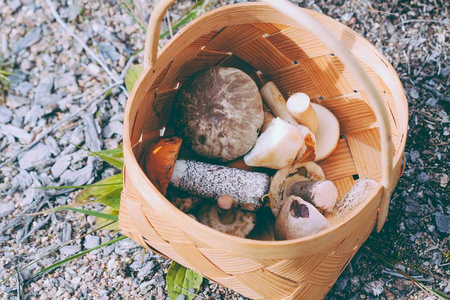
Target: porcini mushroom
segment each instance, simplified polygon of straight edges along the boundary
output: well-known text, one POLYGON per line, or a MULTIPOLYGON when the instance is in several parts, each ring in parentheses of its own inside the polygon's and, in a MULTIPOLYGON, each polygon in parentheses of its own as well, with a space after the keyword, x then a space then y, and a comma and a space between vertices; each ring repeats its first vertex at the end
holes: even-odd
POLYGON ((263 85, 260 91, 262 98, 265 104, 271 111, 275 117, 279 117, 293 125, 298 125, 297 121, 294 119, 288 111, 286 105, 286 101, 282 94, 273 82, 269 81, 263 85))
POLYGON ((298 162, 303 162, 314 161, 316 156, 315 151, 316 153, 316 141, 315 136, 306 126, 302 125, 298 125, 298 127, 297 127, 301 134, 303 138, 303 145, 300 149, 297 155, 296 160, 298 162))
POLYGON ((315 136, 316 142, 315 161, 320 161, 328 158, 331 154, 336 148, 340 138, 340 126, 338 121, 336 117, 326 108, 318 104, 312 103, 311 104, 315 111, 317 116, 318 124, 317 134, 315 136))
POLYGON ((351 188, 339 201, 334 208, 331 213, 326 213, 326 217, 330 223, 335 224, 341 221, 348 216, 360 205, 364 203, 368 198, 368 197, 380 184, 374 180, 368 178, 364 178, 359 180, 356 184, 354 184, 351 188))
POLYGON ((284 193, 286 198, 292 195, 298 196, 307 201, 315 205, 317 208, 325 210, 329 212, 332 211, 335 206, 338 196, 338 191, 336 187, 333 182, 327 180, 313 181, 299 181, 291 182, 286 185, 284 193))
POLYGON ((196 73, 183 84, 175 99, 173 111, 173 118, 176 129, 195 153, 205 157, 223 162, 227 162, 242 156, 250 150, 256 142, 264 117, 262 100, 255 82, 245 73, 235 68, 221 67, 212 67, 196 73))
POLYGON ((229 195, 235 200, 237 205, 243 209, 253 211, 259 209, 264 203, 262 198, 268 191, 270 183, 270 179, 268 175, 263 173, 254 172, 201 162, 188 160, 177 160, 175 164, 174 169, 170 183, 172 187, 179 189, 193 195, 203 198, 216 198, 222 195, 229 195))
POLYGON ((244 211, 240 209, 235 209, 232 205, 233 199, 228 195, 224 197, 219 197, 218 202, 214 204, 209 204, 202 206, 198 214, 198 219, 201 223, 221 232, 240 237, 246 237, 254 228, 256 221, 255 213, 244 211))
POLYGON ((303 139, 299 130, 294 126, 285 121, 280 118, 275 118, 267 129, 261 134, 252 150, 244 156, 244 162, 250 166, 257 166, 278 169, 286 167, 294 161, 300 149, 303 145, 303 139))
POLYGON ((276 219, 275 228, 275 238, 278 240, 294 239, 312 235, 317 233, 331 225, 326 218, 311 204, 299 197, 295 196, 291 196, 285 200, 276 219))
POLYGON ((314 109, 311 105, 309 96, 304 93, 296 93, 291 95, 287 101, 286 106, 288 111, 295 120, 299 123, 304 125, 309 128, 315 136, 317 134, 318 122, 316 113, 314 109))
POLYGON ((270 202, 270 206, 275 217, 277 216, 282 205, 283 200, 287 198, 286 193, 286 187, 291 185, 292 183, 304 181, 317 180, 326 180, 325 174, 322 169, 319 165, 313 162, 307 162, 305 163, 295 163, 289 166, 284 168, 277 171, 271 182, 269 193, 270 202))

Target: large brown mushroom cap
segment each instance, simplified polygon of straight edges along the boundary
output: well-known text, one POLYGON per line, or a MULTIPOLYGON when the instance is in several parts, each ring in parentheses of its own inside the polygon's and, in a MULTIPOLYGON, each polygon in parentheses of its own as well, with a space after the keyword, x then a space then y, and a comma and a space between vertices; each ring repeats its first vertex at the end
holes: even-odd
POLYGON ((183 84, 177 95, 174 105, 174 124, 186 143, 199 155, 224 162, 232 160, 244 155, 252 148, 255 143, 264 119, 262 100, 255 82, 245 73, 235 68, 213 67, 201 71, 195 74, 183 84))

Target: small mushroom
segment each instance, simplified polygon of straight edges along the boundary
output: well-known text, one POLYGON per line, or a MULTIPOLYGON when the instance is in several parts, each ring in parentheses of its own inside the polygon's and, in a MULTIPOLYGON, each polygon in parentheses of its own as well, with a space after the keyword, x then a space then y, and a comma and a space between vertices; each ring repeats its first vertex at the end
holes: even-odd
POLYGON ((266 83, 263 86, 260 91, 264 104, 270 109, 274 116, 279 117, 293 125, 298 125, 297 121, 296 121, 288 111, 286 105, 286 101, 285 99, 277 87, 273 82, 270 81, 266 83))
POLYGON ((166 194, 166 198, 170 200, 171 203, 182 211, 187 213, 191 211, 197 207, 202 203, 203 199, 201 198, 173 188, 169 187, 166 194))
POLYGON ((358 206, 362 204, 367 200, 369 195, 379 186, 379 183, 374 180, 367 178, 364 179, 360 179, 356 184, 354 184, 351 188, 342 198, 336 205, 334 209, 330 213, 326 213, 326 217, 330 223, 334 224, 338 223, 344 219, 352 213, 358 206))
POLYGON ((188 79, 181 87, 174 102, 173 117, 175 127, 189 147, 197 154, 205 157, 223 162, 227 162, 242 156, 250 150, 256 142, 264 117, 262 100, 255 82, 245 73, 235 68, 221 67, 211 67, 198 72, 188 79))
POLYGON ((284 200, 287 199, 286 188, 292 184, 297 182, 315 180, 326 180, 325 174, 321 167, 317 164, 313 162, 307 162, 305 163, 295 163, 285 168, 278 170, 271 182, 270 188, 269 190, 270 206, 274 215, 277 216, 284 200))
POLYGON ((244 162, 250 166, 257 166, 278 169, 286 167, 294 161, 300 149, 303 145, 303 139, 299 130, 294 126, 285 121, 280 118, 275 118, 267 129, 261 134, 252 150, 244 156, 244 162))
POLYGON ((318 208, 330 212, 335 207, 338 196, 338 191, 334 183, 328 180, 321 180, 319 181, 299 181, 291 182, 287 184, 284 193, 286 198, 292 195, 298 196, 307 201, 313 204, 318 208))
POLYGON ((304 93, 296 93, 291 95, 287 101, 286 107, 288 111, 297 122, 304 125, 309 128, 314 135, 317 135, 318 122, 316 113, 314 109, 311 105, 310 97, 304 93))
POLYGON ((198 219, 201 223, 221 232, 240 237, 246 237, 253 229, 255 227, 256 219, 255 213, 233 208, 233 199, 228 195, 222 195, 215 204, 209 204, 202 206, 198 214, 198 219))
POLYGON ((336 117, 326 108, 318 104, 313 103, 311 104, 315 111, 317 115, 318 125, 317 134, 315 135, 316 143, 315 161, 320 161, 325 159, 329 157, 336 148, 338 144, 340 137, 340 126, 338 121, 336 117))
POLYGON ((298 162, 303 162, 314 161, 316 156, 316 140, 315 136, 306 126, 302 125, 298 125, 297 129, 298 128, 303 138, 304 142, 297 155, 296 160, 298 162))
POLYGON ((326 218, 311 204, 299 197, 293 195, 285 200, 276 219, 275 228, 275 238, 278 240, 294 239, 312 235, 317 233, 331 225, 326 218))
POLYGON ((170 182, 171 186, 193 195, 205 198, 217 199, 220 195, 228 195, 235 199, 238 206, 244 209, 253 211, 259 209, 264 203, 262 198, 268 191, 270 183, 270 179, 268 175, 263 173, 254 172, 201 162, 188 160, 177 160, 175 164, 173 173, 170 182))

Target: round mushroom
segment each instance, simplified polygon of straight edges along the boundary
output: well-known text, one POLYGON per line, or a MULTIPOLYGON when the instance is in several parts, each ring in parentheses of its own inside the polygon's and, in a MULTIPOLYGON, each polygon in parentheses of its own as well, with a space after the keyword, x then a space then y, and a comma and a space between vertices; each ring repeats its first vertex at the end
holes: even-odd
POLYGON ((307 202, 300 197, 295 196, 291 196, 284 201, 284 202, 277 217, 275 225, 275 238, 278 240, 294 239, 312 235, 317 233, 331 225, 326 218, 311 204, 307 202))
POLYGON ((224 233, 244 238, 252 231, 256 223, 256 214, 251 212, 235 209, 232 204, 233 203, 233 199, 227 195, 220 196, 216 204, 207 204, 201 207, 198 214, 198 219, 201 223, 224 233))
POLYGON ((223 162, 230 161, 244 155, 252 148, 255 143, 264 119, 263 105, 257 86, 250 76, 236 68, 220 67, 212 67, 198 72, 191 77, 182 85, 174 103, 173 116, 175 127, 192 150, 202 156, 223 162))
POLYGON ((293 183, 302 181, 319 180, 326 180, 325 174, 321 167, 317 164, 313 162, 307 162, 305 163, 295 163, 289 166, 279 170, 272 179, 269 191, 270 202, 270 206, 274 215, 277 216, 282 205, 284 199, 288 197, 286 193, 287 191, 287 187, 293 183))

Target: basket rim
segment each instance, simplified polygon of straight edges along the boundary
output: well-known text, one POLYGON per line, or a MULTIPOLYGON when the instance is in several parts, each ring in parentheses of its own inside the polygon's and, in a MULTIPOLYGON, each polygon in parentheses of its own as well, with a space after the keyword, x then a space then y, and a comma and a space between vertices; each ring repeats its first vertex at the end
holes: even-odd
MULTIPOLYGON (((133 173, 133 185, 139 186, 138 190, 143 199, 146 201, 160 213, 166 214, 169 213, 171 218, 181 219, 188 225, 197 231, 201 231, 208 236, 207 240, 211 240, 212 235, 216 239, 224 240, 236 245, 249 246, 272 246, 276 247, 298 245, 316 241, 328 237, 333 233, 344 228, 356 218, 362 211, 375 204, 377 208, 380 203, 373 203, 373 200, 382 189, 381 185, 368 197, 370 199, 353 211, 349 216, 339 223, 314 235, 297 239, 282 241, 264 241, 232 236, 215 230, 194 220, 178 209, 154 187, 138 163, 138 159, 134 154, 131 145, 131 126, 130 117, 132 110, 131 108, 134 101, 137 96, 139 87, 144 84, 151 84, 163 70, 152 67, 144 71, 140 76, 133 89, 127 102, 124 124, 125 129, 124 136, 124 154, 126 158, 127 173, 133 173)), ((303 9, 316 18, 328 21, 332 21, 334 25, 341 28, 345 27, 347 32, 351 32, 354 36, 356 42, 362 43, 371 50, 387 66, 389 70, 395 74, 394 78, 398 81, 393 84, 400 84, 398 76, 392 66, 388 63, 386 58, 370 43, 359 34, 338 21, 317 12, 303 9)), ((258 7, 273 10, 269 5, 258 3, 241 3, 221 7, 209 12, 201 17, 188 24, 186 28, 196 26, 206 18, 210 18, 216 14, 225 11, 229 12, 233 9, 247 7, 258 7)), ((178 54, 183 49, 174 49, 177 45, 177 41, 183 38, 184 29, 176 34, 163 48, 157 62, 156 66, 159 60, 169 62, 170 60, 166 54, 168 50, 172 50, 172 55, 178 54)), ((404 151, 406 142, 406 137, 401 142, 393 159, 395 163, 400 160, 404 151)), ((406 98, 402 88, 399 95, 407 106, 406 98)), ((287 20, 281 24, 296 27, 287 20)), ((261 23, 268 23, 261 19, 261 23)), ((255 252, 262 253, 256 249, 255 252)), ((405 118, 407 124, 407 118, 405 118)))

